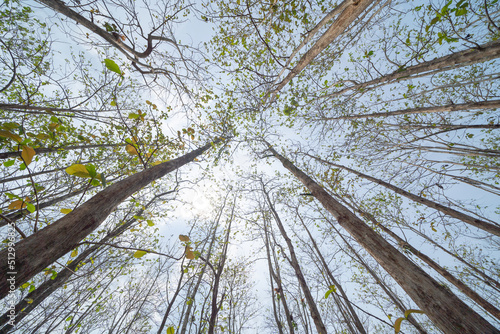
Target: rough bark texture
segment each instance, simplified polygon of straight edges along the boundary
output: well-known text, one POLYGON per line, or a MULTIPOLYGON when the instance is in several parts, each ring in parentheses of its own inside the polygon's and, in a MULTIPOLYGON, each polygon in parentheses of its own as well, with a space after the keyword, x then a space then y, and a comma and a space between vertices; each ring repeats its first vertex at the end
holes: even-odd
MULTIPOLYGON (((38 286, 35 290, 31 292, 15 306, 16 318, 16 323, 18 323, 49 296, 60 287, 75 273, 75 269, 91 255, 101 247, 103 243, 105 244, 123 233, 131 227, 133 223, 137 221, 134 217, 126 221, 124 224, 120 225, 110 232, 97 244, 90 246, 78 255, 74 260, 58 273, 54 279, 47 280, 38 286), (31 304, 26 301, 31 299, 31 304)), ((7 316, 8 312, 7 312, 0 317, 0 327, 4 325, 9 320, 7 316)), ((145 205, 145 208, 149 207, 157 198, 174 191, 171 191, 155 196, 150 202, 145 205)), ((6 333, 13 327, 10 325, 6 325, 0 330, 0 334, 6 333)), ((144 209, 140 209, 135 215, 140 216, 144 213, 144 209)))
POLYGON ((360 14, 364 12, 373 1, 374 0, 359 0, 353 1, 342 12, 331 26, 305 54, 301 58, 295 66, 290 72, 276 87, 272 92, 278 92, 291 80, 299 73, 320 53, 339 36, 349 27, 360 14))
POLYGON ((74 210, 52 224, 27 238, 23 239, 15 244, 15 264, 14 268, 9 268, 7 261, 8 255, 8 249, 4 249, 0 253, 0 299, 5 297, 9 292, 9 285, 8 278, 16 278, 13 286, 17 288, 72 249, 104 221, 111 212, 123 201, 131 195, 154 180, 158 179, 190 162, 210 148, 212 144, 208 144, 176 159, 158 165, 131 176, 108 187, 74 210))
POLYGON ((283 166, 291 172, 309 189, 311 193, 335 218, 340 225, 384 268, 405 291, 436 326, 446 333, 475 333, 479 334, 494 333, 500 333, 499 331, 457 297, 402 254, 355 215, 331 196, 319 185, 270 146, 269 149, 276 158, 282 162, 283 166))

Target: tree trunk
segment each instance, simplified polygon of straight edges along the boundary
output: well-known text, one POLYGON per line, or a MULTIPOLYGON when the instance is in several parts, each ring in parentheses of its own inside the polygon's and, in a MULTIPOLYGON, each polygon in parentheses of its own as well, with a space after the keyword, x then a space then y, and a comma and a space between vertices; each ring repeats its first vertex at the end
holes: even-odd
POLYGON ((349 232, 394 279, 406 292, 426 315, 445 333, 476 333, 480 334, 493 333, 500 333, 499 331, 463 302, 402 254, 355 215, 331 196, 320 186, 303 172, 278 153, 268 144, 269 151, 308 188, 311 193, 335 218, 340 225, 349 232))
POLYGON ((402 189, 384 181, 367 175, 347 167, 326 161, 317 157, 307 154, 306 155, 326 164, 346 170, 358 176, 383 186, 399 194, 408 198, 413 201, 420 203, 437 210, 447 215, 460 220, 464 222, 498 236, 500 236, 500 227, 494 225, 485 221, 468 215, 422 197, 410 193, 402 189))
POLYGON ((365 213, 373 223, 396 240, 401 247, 408 250, 437 272, 475 302, 500 321, 500 310, 479 295, 460 280, 456 278, 444 268, 427 256, 402 239, 393 232, 377 221, 370 215, 365 213))
MULTIPOLYGON (((37 155, 45 153, 49 153, 61 151, 66 151, 80 149, 100 148, 109 147, 114 147, 125 146, 128 144, 123 144, 104 144, 82 145, 77 145, 61 147, 45 148, 35 148, 35 154, 37 155)), ((21 157, 21 151, 12 151, 10 152, 4 152, 0 153, 0 159, 6 159, 14 157, 21 157)))
POLYGON ((101 37, 126 56, 129 60, 133 61, 139 58, 145 58, 149 56, 153 50, 153 40, 162 40, 174 42, 166 38, 154 36, 150 34, 148 35, 147 44, 147 49, 143 52, 139 52, 121 42, 119 38, 115 38, 111 33, 109 33, 78 13, 66 6, 66 4, 59 0, 38 0, 42 3, 53 10, 62 14, 88 29, 94 33, 101 37))
MULTIPOLYGON (((314 249, 321 263, 323 268, 322 272, 324 271, 329 278, 333 285, 338 289, 345 304, 347 309, 347 313, 352 319, 359 333, 366 334, 366 331, 364 327, 357 314, 353 308, 350 301, 347 296, 339 282, 335 278, 329 268, 326 261, 323 256, 309 230, 299 214, 297 209, 297 214, 302 225, 304 229, 307 233, 314 249)), ((345 320, 347 324, 350 324, 351 320, 346 317, 345 320)), ((341 308, 342 308, 342 305, 337 305, 341 308)))
POLYGON ((276 93, 278 92, 299 73, 320 53, 337 38, 353 23, 356 18, 364 12, 373 1, 374 0, 355 0, 350 3, 342 12, 330 27, 300 59, 295 66, 283 80, 273 89, 272 93, 276 93))
MULTIPOLYGON (((334 229, 354 255, 358 261, 367 271, 373 278, 374 280, 381 288, 389 298, 400 311, 403 315, 407 309, 403 304, 401 300, 390 288, 364 260, 358 253, 347 241, 331 222, 328 220, 333 229, 334 229)), ((411 313, 407 318, 410 323, 417 329, 419 333, 423 334, 427 334, 427 332, 420 324, 411 313)))
POLYGON ((500 57, 500 39, 477 47, 457 52, 409 67, 399 69, 393 73, 362 83, 351 86, 325 96, 329 98, 339 96, 351 90, 366 91, 367 87, 375 87, 403 79, 410 79, 418 74, 423 75, 430 75, 460 67, 490 60, 500 57))
POLYGON ((412 108, 400 110, 367 114, 350 115, 346 116, 330 117, 323 117, 319 120, 342 120, 363 119, 381 117, 395 116, 399 115, 418 114, 433 113, 442 112, 465 111, 481 109, 491 109, 500 108, 500 100, 491 100, 493 101, 472 102, 460 104, 450 104, 442 106, 423 107, 417 108, 412 108))
POLYGON ((264 184, 261 179, 261 186, 269 207, 280 231, 287 244, 288 250, 290 254, 291 261, 290 262, 295 272, 295 274, 303 292, 306 300, 310 309, 311 316, 315 324, 318 334, 327 334, 326 328, 322 320, 321 315, 316 305, 314 298, 313 298, 297 259, 293 245, 285 230, 283 225, 277 213, 265 188, 264 184))
POLYGON ((82 205, 52 224, 27 238, 21 240, 14 245, 15 253, 15 265, 10 267, 7 262, 9 252, 8 248, 1 251, 0 256, 3 260, 0 266, 0 299, 5 297, 9 292, 10 288, 14 289, 23 284, 45 268, 74 248, 82 240, 98 227, 117 206, 131 195, 154 180, 158 179, 190 162, 210 148, 212 144, 208 144, 178 158, 171 160, 130 176, 106 188, 82 205), (9 283, 8 279, 12 279, 9 283))
MULTIPOLYGON (((270 278, 271 295, 273 303, 274 316, 278 329, 281 334, 283 333, 282 329, 282 325, 278 318, 278 314, 276 308, 276 304, 275 300, 278 299, 282 303, 285 313, 286 318, 288 325, 290 334, 294 334, 294 329, 291 316, 286 300, 283 287, 280 273, 280 269, 273 252, 273 258, 275 263, 276 269, 276 273, 274 272, 271 260, 269 233, 267 227, 267 223, 265 218, 263 219, 264 225, 264 243, 265 243, 268 267, 270 278), (277 285, 277 290, 274 290, 273 285, 273 280, 277 285)), ((263 216, 264 218, 264 211, 262 211, 263 216)))

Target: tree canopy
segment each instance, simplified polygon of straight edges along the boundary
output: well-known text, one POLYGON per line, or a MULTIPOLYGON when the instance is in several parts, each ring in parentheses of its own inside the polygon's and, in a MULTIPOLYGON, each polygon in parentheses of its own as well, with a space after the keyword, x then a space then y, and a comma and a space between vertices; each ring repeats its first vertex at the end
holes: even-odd
POLYGON ((499 262, 500 212, 500 114, 500 5, 497 0, 395 1, 362 0, 328 1, 155 1, 7 0, 0 5, 0 212, 1 246, 0 297, 4 301, 0 316, 0 333, 437 333, 500 333, 500 271, 499 262))

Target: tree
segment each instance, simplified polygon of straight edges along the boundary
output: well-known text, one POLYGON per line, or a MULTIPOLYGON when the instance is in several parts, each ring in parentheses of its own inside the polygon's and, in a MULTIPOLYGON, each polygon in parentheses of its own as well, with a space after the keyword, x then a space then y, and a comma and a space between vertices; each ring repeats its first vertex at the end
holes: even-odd
POLYGON ((285 333, 450 332, 499 333, 499 273, 497 260, 499 174, 498 95, 499 3, 455 1, 414 3, 389 1, 253 2, 243 1, 157 2, 42 0, 37 5, 13 0, 0 4, 0 187, 0 227, 8 236, 0 250, 2 259, 15 251, 15 273, 11 275, 4 260, 0 286, 3 297, 12 290, 1 314, 2 332, 17 332, 208 333, 285 333), (171 192, 166 200, 156 197, 171 192))

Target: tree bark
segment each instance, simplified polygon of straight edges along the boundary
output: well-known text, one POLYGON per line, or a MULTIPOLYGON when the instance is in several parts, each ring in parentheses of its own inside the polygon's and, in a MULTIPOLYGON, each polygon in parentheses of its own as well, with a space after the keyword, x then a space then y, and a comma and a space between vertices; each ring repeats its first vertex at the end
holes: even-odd
POLYGON ((367 214, 371 221, 397 241, 398 244, 404 249, 408 250, 437 272, 466 295, 492 315, 500 321, 500 310, 482 297, 460 280, 455 277, 449 272, 429 257, 416 249, 393 232, 377 221, 371 215, 367 214))
MULTIPOLYGON (((348 317, 344 317, 347 324, 353 322, 357 329, 360 334, 366 334, 366 331, 361 321, 352 306, 351 303, 339 282, 335 278, 329 268, 327 263, 318 247, 316 242, 306 225, 303 221, 299 214, 297 209, 297 214, 302 225, 304 229, 307 233, 314 249, 322 265, 324 271, 329 278, 331 282, 339 291, 347 309, 347 313, 352 319, 351 321, 348 317)), ((338 304, 339 308, 342 308, 342 305, 338 304)))
POLYGON ((295 66, 283 80, 273 89, 272 93, 275 93, 279 91, 299 73, 320 53, 339 36, 343 33, 354 20, 366 10, 373 0, 356 0, 347 5, 346 7, 330 27, 316 42, 301 58, 295 66))
POLYGON ((208 144, 176 159, 171 160, 130 176, 123 180, 113 184, 94 196, 82 205, 52 224, 27 238, 23 239, 15 244, 15 266, 9 268, 7 261, 9 250, 5 249, 0 252, 1 263, 0 264, 0 300, 8 294, 11 287, 16 288, 23 284, 66 253, 70 251, 104 221, 111 212, 123 201, 131 195, 154 180, 158 179, 190 162, 210 148, 212 144, 208 144), (11 285, 6 279, 13 279, 11 285))
POLYGON ((280 155, 268 144, 269 151, 292 173, 308 188, 311 193, 335 218, 339 224, 351 234, 359 244, 363 246, 406 292, 426 315, 445 333, 475 333, 479 334, 494 333, 500 333, 499 331, 447 289, 441 285, 425 272, 402 254, 355 215, 331 196, 318 184, 284 157, 280 155))
POLYGON ((450 104, 442 106, 438 106, 414 108, 385 112, 374 113, 370 114, 363 114, 343 116, 333 117, 323 117, 319 120, 342 120, 363 119, 381 117, 395 116, 400 115, 419 114, 443 112, 464 111, 483 109, 491 109, 500 108, 500 100, 494 100, 490 101, 472 102, 460 104, 450 104))
POLYGON ((53 10, 62 14, 88 29, 105 40, 118 50, 124 54, 129 60, 133 61, 139 58, 147 58, 153 50, 153 40, 164 40, 176 44, 171 40, 164 37, 160 37, 149 34, 147 40, 147 48, 142 52, 137 51, 123 43, 112 35, 89 20, 65 5, 61 0, 38 0, 42 3, 53 10))
POLYGON ((457 52, 409 67, 399 69, 393 73, 362 83, 357 84, 327 95, 328 98, 339 96, 349 91, 354 90, 363 91, 370 87, 376 87, 388 83, 403 79, 409 79, 418 74, 429 75, 449 70, 456 68, 490 60, 500 57, 500 39, 477 47, 457 52))
MULTIPOLYGON (((83 149, 97 148, 112 147, 126 146, 128 144, 95 144, 91 145, 77 145, 61 147, 45 148, 35 148, 36 155, 44 153, 49 153, 61 151, 66 151, 70 150, 83 149)), ((12 151, 10 152, 4 152, 0 153, 0 159, 6 159, 14 157, 21 157, 21 151, 12 151)))
POLYGON ((460 220, 464 222, 500 237, 500 227, 494 225, 485 221, 468 215, 422 197, 415 195, 384 181, 367 175, 339 164, 332 163, 311 155, 305 154, 308 156, 326 164, 346 170, 358 176, 383 186, 413 201, 420 203, 437 210, 447 215, 460 220))
POLYGON ((280 231, 287 244, 288 250, 290 254, 291 261, 290 262, 295 272, 295 274, 303 292, 306 300, 310 309, 311 316, 315 324, 317 332, 320 334, 327 334, 326 328, 321 317, 321 315, 317 307, 314 299, 311 293, 301 269, 292 243, 286 232, 282 223, 274 207, 262 181, 261 182, 262 190, 265 196, 268 205, 280 231))

